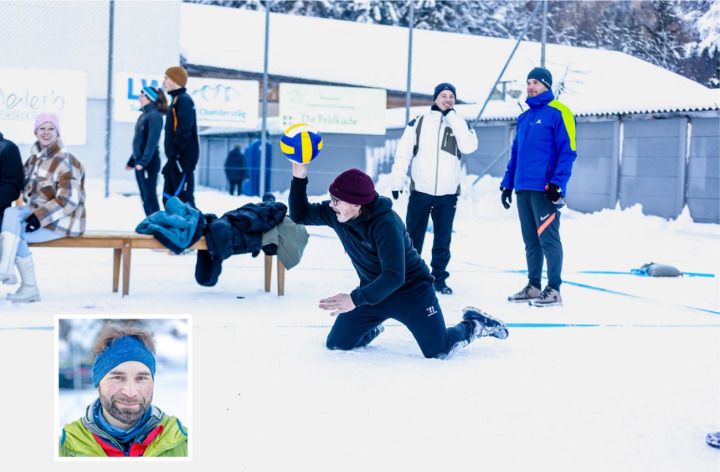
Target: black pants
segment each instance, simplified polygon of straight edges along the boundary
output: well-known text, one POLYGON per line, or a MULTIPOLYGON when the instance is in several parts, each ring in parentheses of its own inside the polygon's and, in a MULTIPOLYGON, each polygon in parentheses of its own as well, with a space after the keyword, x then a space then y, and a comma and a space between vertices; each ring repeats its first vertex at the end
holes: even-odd
POLYGON ((230 190, 229 191, 230 195, 238 195, 238 196, 242 194, 242 181, 229 181, 230 186, 230 190))
POLYGON ((434 238, 432 250, 431 267, 436 286, 444 286, 449 275, 446 269, 450 259, 450 249, 452 230, 457 204, 457 195, 451 195, 435 196, 416 191, 412 191, 409 198, 406 219, 407 230, 415 248, 419 254, 422 254, 423 243, 428 224, 429 217, 432 217, 434 238))
POLYGON ((144 211, 147 216, 160 210, 157 195, 157 180, 158 174, 157 170, 153 171, 146 168, 142 170, 135 169, 135 176, 139 189, 144 211))
POLYGON ((450 352, 459 342, 470 342, 473 331, 472 322, 464 321, 451 328, 447 328, 433 286, 428 282, 422 282, 407 290, 394 293, 376 305, 359 306, 350 312, 339 314, 327 339, 327 348, 332 349, 349 350, 367 345, 377 336, 375 328, 388 319, 395 319, 407 327, 413 335, 426 358, 442 357, 450 352))
POLYGON ((547 262, 548 285, 559 290, 562 282, 561 276, 563 257, 563 251, 559 231, 561 214, 556 205, 549 201, 542 192, 525 190, 517 193, 517 205, 523 239, 525 246, 529 283, 537 287, 541 287, 543 260, 547 262))
POLYGON ((189 203, 192 207, 196 208, 194 197, 194 171, 181 171, 177 165, 170 165, 168 162, 163 169, 164 180, 163 197, 163 206, 168 199, 174 196, 178 197, 183 203, 189 203))

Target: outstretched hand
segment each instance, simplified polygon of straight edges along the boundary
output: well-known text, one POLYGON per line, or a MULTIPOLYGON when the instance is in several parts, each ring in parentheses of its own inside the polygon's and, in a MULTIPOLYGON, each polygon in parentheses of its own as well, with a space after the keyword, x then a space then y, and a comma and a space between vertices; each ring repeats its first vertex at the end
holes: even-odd
POLYGON ((293 176, 298 178, 303 179, 307 177, 307 164, 302 164, 294 162, 292 162, 293 174, 293 176))
POLYGON ((345 313, 355 309, 355 305, 350 295, 348 294, 339 294, 319 301, 319 307, 324 310, 332 310, 329 316, 335 316, 340 313, 345 313))

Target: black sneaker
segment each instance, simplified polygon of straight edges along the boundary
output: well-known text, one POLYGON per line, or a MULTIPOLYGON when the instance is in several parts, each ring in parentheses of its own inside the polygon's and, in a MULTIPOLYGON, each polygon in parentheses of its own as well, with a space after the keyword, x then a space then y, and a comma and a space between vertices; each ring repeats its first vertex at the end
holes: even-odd
POLYGON ((562 299, 559 291, 547 285, 541 294, 535 299, 528 302, 530 305, 538 307, 555 306, 562 306, 562 299))
POLYGON ((491 316, 477 308, 468 306, 463 309, 463 320, 475 322, 476 328, 474 333, 476 337, 492 336, 501 339, 507 338, 509 333, 505 324, 500 320, 491 316))
POLYGON ((449 295, 453 293, 453 291, 451 288, 444 284, 438 284, 433 287, 435 287, 435 291, 445 295, 449 295))
POLYGON ((540 288, 534 286, 529 283, 527 286, 518 292, 508 297, 508 301, 515 303, 528 302, 535 299, 539 296, 541 292, 540 288))

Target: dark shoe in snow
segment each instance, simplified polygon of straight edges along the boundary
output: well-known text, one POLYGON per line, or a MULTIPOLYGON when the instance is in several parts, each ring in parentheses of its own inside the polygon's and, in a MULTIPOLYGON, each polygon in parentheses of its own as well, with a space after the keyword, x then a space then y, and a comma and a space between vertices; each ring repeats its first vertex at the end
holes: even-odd
POLYGON ((468 306, 463 309, 463 320, 475 322, 475 328, 474 335, 477 337, 491 336, 500 339, 504 339, 508 337, 509 332, 505 324, 500 320, 491 316, 477 308, 468 306))
POLYGON ((528 302, 535 299, 539 296, 541 292, 540 288, 534 286, 529 283, 527 286, 518 292, 508 297, 508 301, 515 303, 528 302))
POLYGON ((562 306, 562 299, 559 291, 547 285, 541 294, 535 299, 529 302, 530 305, 538 307, 557 306, 562 306))
POLYGON ((435 291, 445 295, 449 295, 453 293, 453 291, 451 288, 444 284, 436 284, 435 287, 435 291))
POLYGON ((712 432, 714 433, 709 433, 706 437, 706 443, 710 446, 718 448, 720 448, 720 432, 712 432))

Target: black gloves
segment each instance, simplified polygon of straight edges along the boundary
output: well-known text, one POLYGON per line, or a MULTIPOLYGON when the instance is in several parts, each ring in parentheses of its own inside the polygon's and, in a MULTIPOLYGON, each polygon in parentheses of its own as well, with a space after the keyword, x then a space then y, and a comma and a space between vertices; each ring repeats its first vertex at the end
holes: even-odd
POLYGON ((28 234, 37 230, 41 227, 40 223, 38 219, 34 213, 31 213, 25 220, 26 224, 26 228, 25 229, 28 234))
POLYGON ((510 189, 505 188, 501 187, 500 189, 502 190, 501 201, 505 209, 509 209, 511 205, 510 204, 512 201, 512 190, 510 189))
POLYGON ((551 202, 555 203, 561 199, 562 195, 562 189, 554 183, 549 183, 545 188, 545 195, 551 202))
POLYGON ((392 194, 393 199, 397 200, 401 191, 394 190, 393 189, 392 194))

